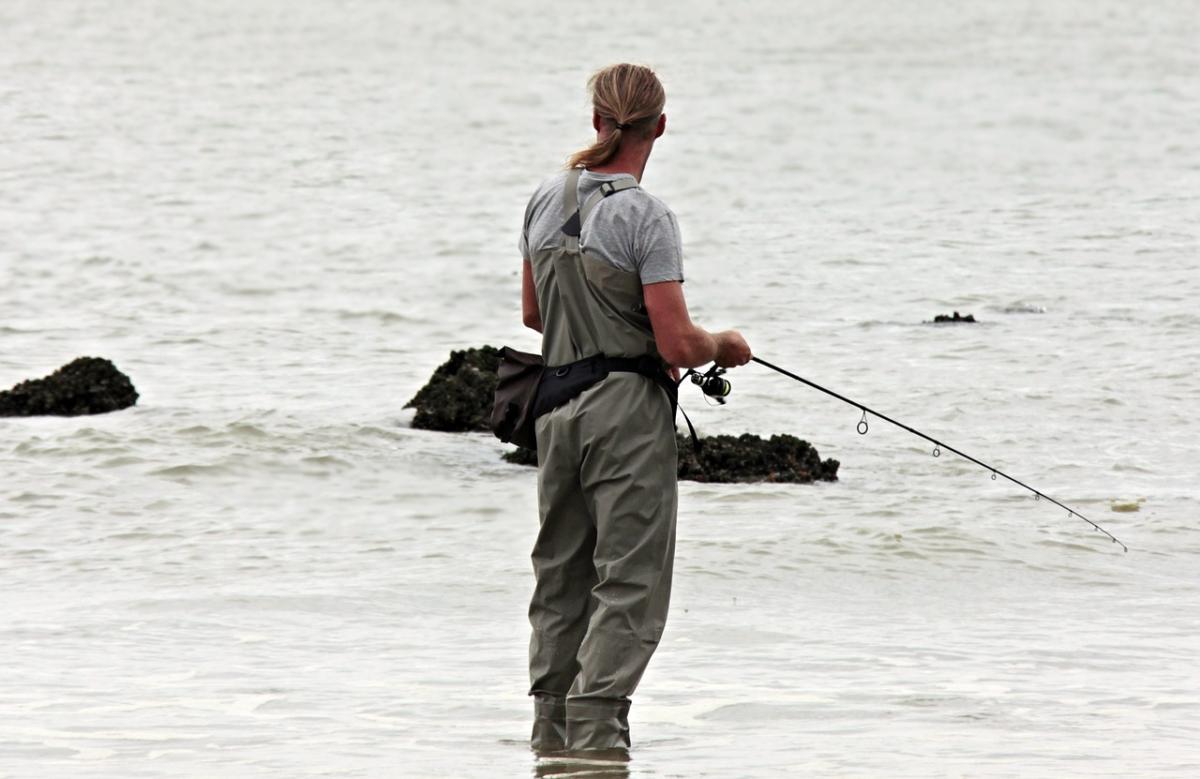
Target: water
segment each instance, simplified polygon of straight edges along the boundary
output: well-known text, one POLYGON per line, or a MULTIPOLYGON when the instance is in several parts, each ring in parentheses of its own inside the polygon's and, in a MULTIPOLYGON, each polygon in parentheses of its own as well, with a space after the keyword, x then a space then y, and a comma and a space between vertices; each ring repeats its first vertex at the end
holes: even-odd
POLYGON ((0 13, 0 387, 47 372, 81 354, 107 355, 132 376, 143 398, 135 409, 99 418, 0 422, 0 641, 0 776, 534 776, 528 749, 524 658, 535 504, 532 471, 501 463, 491 438, 415 432, 401 407, 453 347, 537 344, 519 325, 516 235, 525 201, 538 179, 587 139, 586 73, 617 58, 652 63, 667 83, 669 125, 643 183, 675 208, 684 231, 688 298, 697 322, 742 328, 757 354, 891 414, 1028 481, 1097 520, 1131 547, 1127 556, 1080 520, 878 421, 860 439, 856 410, 754 366, 733 373, 733 402, 719 409, 684 399, 702 431, 800 434, 843 463, 838 484, 813 486, 683 484, 676 589, 668 632, 635 700, 633 777, 1196 775, 1200 770, 1200 652, 1198 340, 1200 168, 1197 16, 1189 3, 889 4, 661 3, 611 16, 604 6, 552 13, 534 3, 226 2, 179 4, 8 0, 0 13), (921 324, 952 309, 977 315, 974 328, 921 324))

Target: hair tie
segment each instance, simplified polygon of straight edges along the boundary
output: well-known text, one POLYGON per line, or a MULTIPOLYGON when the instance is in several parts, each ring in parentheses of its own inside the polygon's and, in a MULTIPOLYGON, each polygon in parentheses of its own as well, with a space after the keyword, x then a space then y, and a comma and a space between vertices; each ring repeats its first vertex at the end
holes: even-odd
POLYGON ((632 128, 632 123, 623 123, 615 122, 615 127, 620 130, 628 130, 632 128))

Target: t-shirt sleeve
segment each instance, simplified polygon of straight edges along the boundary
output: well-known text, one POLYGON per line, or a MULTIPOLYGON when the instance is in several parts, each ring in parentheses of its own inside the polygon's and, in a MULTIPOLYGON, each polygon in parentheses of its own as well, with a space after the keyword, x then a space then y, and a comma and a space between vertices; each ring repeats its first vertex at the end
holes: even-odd
POLYGON ((645 229, 638 231, 635 247, 639 276, 642 284, 648 284, 669 281, 683 281, 681 234, 673 212, 667 211, 650 222, 645 229))
POLYGON ((533 207, 534 198, 531 198, 526 207, 523 222, 522 228, 518 243, 518 248, 522 260, 527 260, 531 258, 528 242, 528 235, 529 231, 531 214, 533 207))

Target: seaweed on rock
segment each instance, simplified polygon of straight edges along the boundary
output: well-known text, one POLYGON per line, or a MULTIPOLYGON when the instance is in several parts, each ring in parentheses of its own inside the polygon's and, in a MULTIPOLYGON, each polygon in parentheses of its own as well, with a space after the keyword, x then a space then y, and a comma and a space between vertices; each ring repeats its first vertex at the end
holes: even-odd
POLYGON ((831 459, 821 460, 817 451, 808 442, 788 434, 772 435, 768 440, 754 434, 743 434, 739 436, 723 435, 701 438, 701 451, 696 453, 687 440, 681 438, 679 444, 679 478, 699 482, 763 482, 810 483, 816 481, 836 481, 839 461, 831 459))
POLYGON ((489 422, 497 380, 496 374, 500 357, 499 349, 489 346, 452 351, 449 360, 437 368, 430 380, 404 407, 417 409, 412 425, 416 428, 447 432, 467 432, 490 431, 489 422))
POLYGON ((952 315, 941 314, 935 315, 933 322, 938 324, 951 323, 977 323, 973 314, 962 315, 958 311, 954 311, 952 315))
POLYGON ((105 358, 80 357, 61 367, 48 376, 19 383, 9 390, 0 392, 0 417, 53 415, 58 416, 75 416, 107 413, 135 405, 139 396, 130 379, 105 358))
MULTIPOLYGON (((821 460, 817 451, 807 442, 788 434, 774 435, 767 439, 751 434, 737 436, 723 435, 701 438, 701 451, 697 454, 689 438, 678 435, 678 479, 698 482, 743 483, 755 482, 810 483, 817 481, 836 481, 840 463, 833 459, 821 460)), ((533 450, 518 448, 503 455, 505 461, 520 465, 537 466, 537 454, 533 450)))
POLYGON ((537 451, 524 447, 519 446, 514 449, 502 455, 502 459, 507 462, 518 465, 529 466, 538 466, 537 451))
MULTIPOLYGON (((678 474, 680 479, 702 482, 772 482, 805 483, 836 480, 839 463, 831 459, 823 460, 809 443, 790 435, 773 435, 767 439, 751 434, 738 436, 720 435, 702 439, 701 452, 695 452, 690 439, 680 436, 678 440, 678 474)), ((430 380, 405 406, 417 408, 412 427, 447 432, 487 432, 497 379, 496 374, 500 356, 499 350, 491 346, 451 351, 449 360, 437 368, 430 380)), ((537 466, 537 452, 519 448, 504 455, 504 459, 516 464, 537 466)))

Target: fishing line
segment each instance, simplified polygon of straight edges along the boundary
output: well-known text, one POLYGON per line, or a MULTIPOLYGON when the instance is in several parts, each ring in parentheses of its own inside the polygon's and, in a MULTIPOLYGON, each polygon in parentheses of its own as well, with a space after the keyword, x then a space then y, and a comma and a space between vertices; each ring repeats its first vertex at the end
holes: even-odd
POLYGON ((1067 511, 1069 516, 1077 517, 1091 525, 1095 530, 1104 534, 1121 547, 1127 553, 1128 547, 1105 529, 1081 513, 995 467, 984 462, 873 409, 836 392, 828 389, 798 375, 757 357, 751 357, 752 361, 840 400, 861 410, 862 416, 855 428, 860 435, 866 435, 869 429, 868 415, 876 417, 928 441, 934 445, 932 452, 934 457, 940 457, 943 449, 952 452, 990 472, 992 481, 1000 476, 1032 493, 1036 500, 1045 499, 1067 511))

